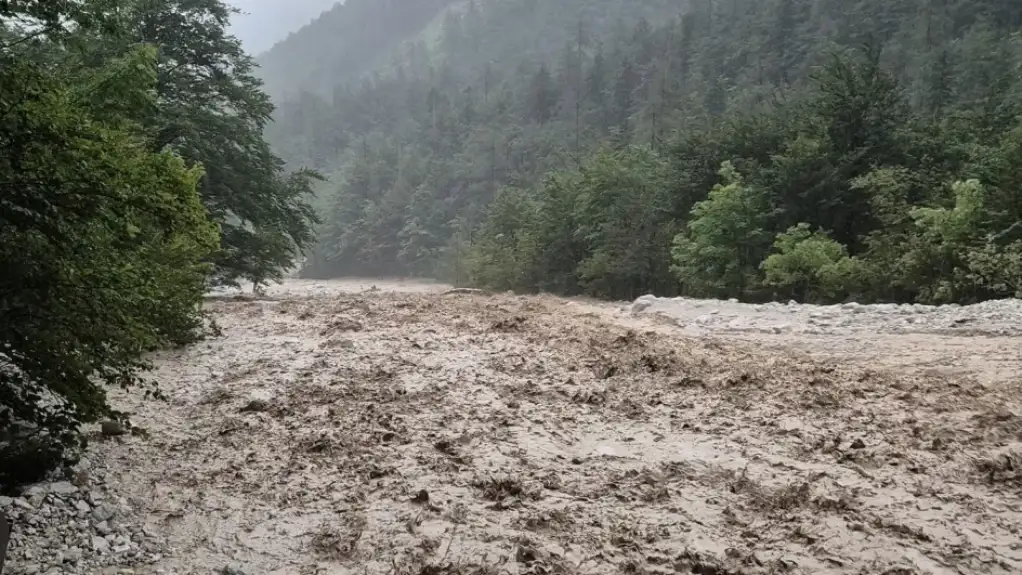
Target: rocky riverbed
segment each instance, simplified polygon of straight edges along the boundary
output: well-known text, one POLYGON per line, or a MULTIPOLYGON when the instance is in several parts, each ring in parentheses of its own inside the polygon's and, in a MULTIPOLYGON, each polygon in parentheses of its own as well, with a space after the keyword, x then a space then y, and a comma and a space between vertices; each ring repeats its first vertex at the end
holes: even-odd
POLYGON ((97 428, 86 461, 14 498, 0 498, 0 507, 14 518, 15 532, 6 573, 477 575, 503 573, 606 573, 1005 574, 1022 572, 1022 391, 1017 302, 995 302, 969 307, 752 305, 645 297, 623 306, 549 297, 444 293, 443 285, 373 281, 289 282, 261 296, 224 296, 208 301, 224 337, 158 357, 156 375, 168 400, 155 403, 116 391, 112 399, 149 434, 106 437, 97 428))
POLYGON ((74 467, 66 470, 67 479, 30 486, 17 497, 0 497, 0 509, 13 525, 9 554, 12 561, 5 573, 28 575, 80 574, 97 572, 132 573, 131 569, 116 566, 157 563, 166 551, 157 535, 145 527, 137 511, 140 507, 124 497, 118 474, 86 457, 74 467))
POLYGON ((754 332, 771 334, 830 335, 869 334, 920 334, 1017 336, 1022 334, 1022 300, 1000 300, 965 306, 954 305, 934 306, 915 304, 885 304, 863 305, 856 303, 836 305, 817 305, 790 303, 743 304, 735 300, 726 301, 644 296, 621 310, 636 315, 658 315, 671 320, 690 334, 734 332, 754 332))

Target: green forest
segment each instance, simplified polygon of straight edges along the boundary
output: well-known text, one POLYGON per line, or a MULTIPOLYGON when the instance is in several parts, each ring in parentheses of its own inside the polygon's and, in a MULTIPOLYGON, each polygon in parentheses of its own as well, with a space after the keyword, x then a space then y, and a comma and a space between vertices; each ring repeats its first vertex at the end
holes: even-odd
POLYGON ((266 136, 288 165, 309 166, 330 176, 317 190, 316 204, 324 222, 303 273, 309 277, 388 274, 432 277, 492 289, 629 298, 647 294, 767 300, 958 303, 1017 296, 1022 286, 1022 4, 1015 0, 536 0, 347 1, 261 57, 261 76, 280 105, 266 136))
POLYGON ((224 30, 233 11, 217 0, 0 0, 0 276, 0 488, 35 479, 81 444, 81 423, 124 418, 107 404, 106 387, 141 387, 147 395, 159 395, 158 383, 147 378, 149 352, 196 341, 216 329, 201 312, 202 299, 210 286, 248 281, 262 283, 281 277, 313 239, 317 221, 309 200, 318 175, 308 170, 288 171, 262 136, 274 108, 254 74, 254 62, 224 30))

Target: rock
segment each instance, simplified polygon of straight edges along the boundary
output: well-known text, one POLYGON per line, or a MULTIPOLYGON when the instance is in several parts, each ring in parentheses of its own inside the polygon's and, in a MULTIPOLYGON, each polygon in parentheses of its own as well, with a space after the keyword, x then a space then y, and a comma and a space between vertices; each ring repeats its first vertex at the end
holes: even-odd
POLYGON ((23 563, 21 566, 21 573, 24 575, 35 575, 40 572, 41 568, 38 564, 29 562, 30 563, 23 563))
POLYGON ((112 533, 112 531, 107 521, 103 521, 95 524, 95 530, 99 533, 104 536, 108 535, 112 533))
POLYGON ((77 547, 72 547, 63 553, 65 562, 77 563, 82 560, 82 551, 77 547))
POLYGON ((260 399, 253 399, 244 406, 239 411, 243 413, 248 412, 255 412, 259 413, 267 411, 270 407, 268 402, 264 400, 260 399))
POLYGON ((852 450, 853 449, 862 449, 866 448, 866 445, 864 441, 860 438, 853 441, 851 445, 852 450))
POLYGON ((22 497, 30 500, 38 498, 43 498, 48 492, 45 487, 40 485, 36 485, 25 489, 22 493, 22 497))
POLYGON ((78 500, 75 504, 75 508, 82 513, 89 513, 92 509, 90 505, 86 501, 82 500, 78 500))
POLYGON ((241 564, 233 563, 228 565, 221 569, 222 575, 247 575, 247 574, 241 564))
POLYGON ((630 312, 632 315, 636 315, 640 314, 648 309, 652 305, 652 301, 644 300, 640 299, 633 303, 631 307, 630 312))
POLYGON ((101 432, 103 436, 112 437, 125 435, 128 432, 122 422, 111 420, 101 422, 101 432))
POLYGON ((14 501, 13 498, 5 496, 0 496, 0 509, 4 509, 12 506, 14 501))
POLYGON ((92 518, 97 522, 101 522, 108 521, 116 515, 116 510, 110 505, 101 505, 92 510, 92 518))
POLYGON ((105 538, 97 536, 92 537, 92 548, 96 551, 101 553, 105 553, 109 551, 110 547, 109 542, 105 538))
POLYGON ((22 509, 30 511, 36 509, 33 505, 23 498, 18 497, 13 500, 13 506, 18 507, 22 509))
POLYGON ((60 496, 66 496, 76 494, 79 492, 78 488, 71 483, 66 481, 57 482, 50 485, 50 492, 60 496))

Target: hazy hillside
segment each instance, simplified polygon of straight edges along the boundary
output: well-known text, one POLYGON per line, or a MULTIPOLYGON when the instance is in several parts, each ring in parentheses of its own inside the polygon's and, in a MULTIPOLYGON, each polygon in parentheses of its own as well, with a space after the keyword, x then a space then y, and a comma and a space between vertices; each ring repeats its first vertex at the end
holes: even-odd
POLYGON ((241 10, 240 14, 235 15, 231 20, 230 32, 239 38, 248 52, 257 55, 269 50, 273 45, 312 21, 341 0, 230 0, 229 4, 241 10))
POLYGON ((1022 85, 1016 71, 1022 62, 1022 4, 1011 0, 577 0, 471 0, 392 21, 383 11, 402 5, 397 1, 334 11, 273 52, 274 66, 264 70, 271 86, 287 86, 268 136, 285 160, 333 173, 333 201, 307 274, 401 273, 442 276, 494 287, 626 297, 651 291, 760 299, 770 298, 965 301, 1022 292, 1022 205, 1016 155, 1022 85), (314 54, 329 65, 309 69, 314 54), (373 30, 360 36, 343 30, 373 30))
POLYGON ((336 84, 347 81, 368 70, 378 57, 421 30, 442 8, 454 0, 349 0, 344 4, 338 4, 311 23, 278 44, 258 59, 267 91, 278 100, 294 97, 302 91, 312 91, 329 96, 336 84))

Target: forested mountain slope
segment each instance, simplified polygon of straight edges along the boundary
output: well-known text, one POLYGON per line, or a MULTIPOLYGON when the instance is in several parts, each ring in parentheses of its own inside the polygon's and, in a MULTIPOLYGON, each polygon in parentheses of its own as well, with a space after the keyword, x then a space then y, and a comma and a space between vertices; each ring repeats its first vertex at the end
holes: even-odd
POLYGON ((228 31, 239 39, 249 54, 260 54, 268 50, 279 41, 313 20, 336 4, 339 0, 289 0, 285 3, 278 0, 231 0, 227 3, 241 11, 232 17, 228 31))
POLYGON ((348 0, 343 3, 338 3, 315 20, 277 44, 258 59, 266 89, 273 96, 284 101, 306 91, 329 96, 337 85, 357 80, 359 74, 370 71, 381 56, 421 30, 442 9, 454 0, 348 0))
POLYGON ((331 172, 336 195, 307 274, 398 273, 436 275, 496 287, 626 297, 649 291, 757 299, 772 298, 961 301, 1015 294, 1022 272, 1022 249, 1016 224, 1022 217, 1019 122, 1022 4, 1008 0, 668 0, 543 2, 536 0, 473 0, 444 11, 438 35, 413 34, 369 73, 319 74, 318 85, 333 84, 331 94, 297 82, 301 95, 282 101, 269 137, 284 158, 331 172))

